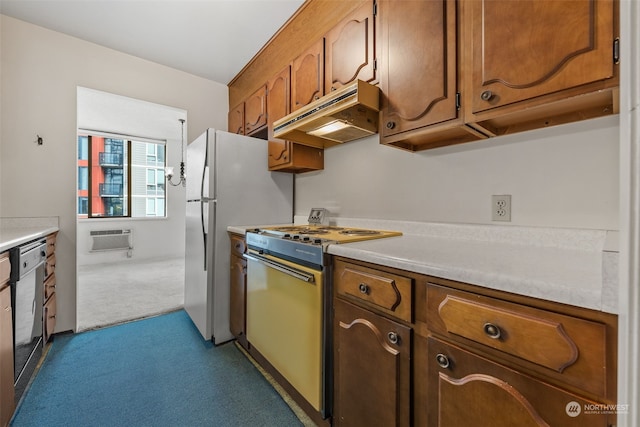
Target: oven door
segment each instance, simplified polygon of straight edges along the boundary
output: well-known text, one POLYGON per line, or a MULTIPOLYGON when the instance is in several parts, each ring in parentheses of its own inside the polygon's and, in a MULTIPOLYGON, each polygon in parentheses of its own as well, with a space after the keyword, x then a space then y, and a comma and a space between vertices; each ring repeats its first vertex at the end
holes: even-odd
POLYGON ((322 356, 323 316, 323 272, 273 257, 260 255, 252 251, 245 255, 247 262, 247 338, 250 344, 319 412, 324 413, 322 356))

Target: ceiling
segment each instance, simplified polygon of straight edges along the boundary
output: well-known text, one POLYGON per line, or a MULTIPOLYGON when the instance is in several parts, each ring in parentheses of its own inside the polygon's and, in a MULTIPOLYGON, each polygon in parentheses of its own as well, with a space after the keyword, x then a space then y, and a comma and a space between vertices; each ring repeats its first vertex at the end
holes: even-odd
POLYGON ((227 85, 301 5, 305 0, 0 0, 0 13, 40 26, 183 71, 227 85))

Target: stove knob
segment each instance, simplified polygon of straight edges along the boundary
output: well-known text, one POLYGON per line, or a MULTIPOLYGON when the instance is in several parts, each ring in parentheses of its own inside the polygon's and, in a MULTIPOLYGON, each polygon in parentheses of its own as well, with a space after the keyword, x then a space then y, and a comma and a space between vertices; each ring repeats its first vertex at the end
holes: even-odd
POLYGON ((315 239, 314 242, 314 244, 321 244, 322 242, 322 240, 320 239, 315 239))
POLYGON ((291 237, 292 236, 288 233, 284 234, 283 238, 286 239, 290 239, 291 237))
POLYGON ((298 235, 294 235, 293 238, 295 240, 299 240, 300 238, 300 236, 298 235))
POLYGON ((310 238, 308 236, 304 236, 302 240, 306 242, 310 241, 310 238))

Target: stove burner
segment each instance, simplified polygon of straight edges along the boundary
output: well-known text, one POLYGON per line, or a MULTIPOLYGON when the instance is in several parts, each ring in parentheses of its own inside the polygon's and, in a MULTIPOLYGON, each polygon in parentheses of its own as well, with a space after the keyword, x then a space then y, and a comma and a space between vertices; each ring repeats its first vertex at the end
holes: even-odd
POLYGON ((381 234, 380 232, 375 230, 359 229, 348 229, 340 231, 339 230, 339 234, 351 236, 363 236, 376 235, 381 234))

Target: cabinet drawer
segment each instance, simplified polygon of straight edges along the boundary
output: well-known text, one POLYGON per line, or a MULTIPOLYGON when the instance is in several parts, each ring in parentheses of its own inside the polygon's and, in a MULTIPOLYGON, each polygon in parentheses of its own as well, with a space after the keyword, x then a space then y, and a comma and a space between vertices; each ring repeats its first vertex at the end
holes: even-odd
POLYGON ((46 259, 45 266, 45 277, 47 278, 55 272, 56 261, 56 257, 54 253, 46 259))
POLYGON ((56 245, 57 232, 52 234, 51 234, 46 237, 47 253, 46 252, 47 257, 48 257, 54 254, 56 245))
POLYGON ((56 319, 57 308, 56 301, 56 295, 54 292, 49 299, 45 304, 43 308, 44 326, 43 338, 45 343, 49 341, 50 337, 55 331, 56 319))
POLYGON ((412 279, 391 273, 347 263, 340 261, 336 261, 335 278, 335 283, 338 294, 351 297, 368 304, 400 319, 410 322, 412 321, 412 279))
POLYGON ((47 301, 55 291, 56 283, 56 279, 55 274, 50 274, 47 278, 44 283, 44 301, 47 301))
POLYGON ((246 250, 246 244, 243 236, 236 235, 230 234, 231 254, 236 256, 242 257, 246 250))
POLYGON ((555 375, 560 375, 563 380, 602 396, 606 396, 606 375, 608 370, 606 352, 606 325, 570 316, 486 297, 429 284, 427 293, 428 305, 428 321, 431 330, 454 338, 461 337, 500 351, 544 368, 543 372, 550 371, 555 375))
POLYGON ((8 256, 8 251, 7 253, 1 254, 0 257, 0 285, 4 284, 5 282, 9 281, 10 275, 10 270, 11 270, 9 257, 8 256))

